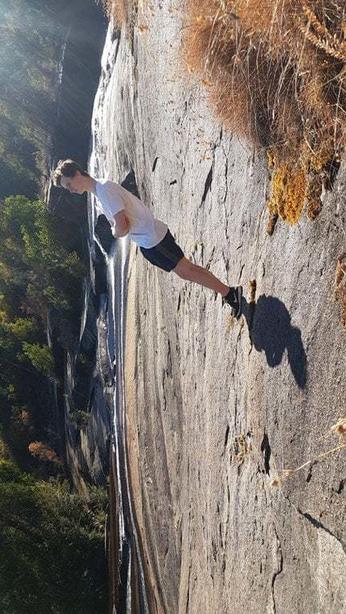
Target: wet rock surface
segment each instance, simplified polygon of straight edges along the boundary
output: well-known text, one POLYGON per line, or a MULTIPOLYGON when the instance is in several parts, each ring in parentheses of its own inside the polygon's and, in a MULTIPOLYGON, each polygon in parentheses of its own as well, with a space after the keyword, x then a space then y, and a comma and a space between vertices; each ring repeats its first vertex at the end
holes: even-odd
POLYGON ((279 489, 270 485, 279 470, 296 467, 339 444, 327 430, 345 413, 345 333, 333 292, 336 261, 344 251, 346 166, 342 163, 332 191, 324 194, 322 212, 313 223, 304 216, 295 227, 278 222, 272 237, 266 233, 268 184, 265 160, 215 122, 200 85, 184 79, 177 55, 181 32, 179 13, 161 4, 155 8, 139 10, 132 41, 122 32, 114 36, 102 98, 111 97, 113 112, 98 120, 97 133, 111 178, 119 182, 132 167, 141 198, 157 217, 167 222, 186 256, 231 284, 244 285, 244 315, 239 323, 233 323, 219 295, 149 265, 132 244, 129 264, 125 367, 128 447, 133 498, 154 612, 212 614, 216 612, 337 613, 346 610, 345 499, 345 455, 338 451, 290 476, 279 489), (248 282, 256 279, 255 303, 251 306, 248 282))

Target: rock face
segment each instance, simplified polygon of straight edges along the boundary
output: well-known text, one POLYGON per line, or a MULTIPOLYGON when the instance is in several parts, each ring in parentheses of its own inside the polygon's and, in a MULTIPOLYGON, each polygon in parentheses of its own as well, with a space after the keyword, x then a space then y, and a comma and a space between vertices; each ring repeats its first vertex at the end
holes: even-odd
POLYGON ((269 188, 265 160, 215 122, 200 84, 188 82, 178 60, 181 29, 179 14, 160 3, 155 8, 139 10, 132 38, 123 31, 113 46, 104 83, 111 107, 97 128, 110 176, 118 182, 132 166, 142 200, 169 226, 189 260, 206 267, 227 283, 245 286, 244 317, 235 324, 215 293, 151 266, 132 244, 129 265, 126 367, 127 428, 132 490, 152 598, 152 612, 210 614, 221 613, 336 614, 346 610, 345 497, 345 457, 343 449, 309 464, 276 487, 271 483, 282 469, 294 469, 341 443, 329 429, 345 412, 345 333, 333 292, 336 261, 344 251, 346 166, 343 160, 332 192, 324 194, 322 211, 314 223, 303 217, 295 227, 279 222, 272 237, 266 233, 266 203, 269 188), (248 281, 256 280, 255 304, 249 303, 248 281))

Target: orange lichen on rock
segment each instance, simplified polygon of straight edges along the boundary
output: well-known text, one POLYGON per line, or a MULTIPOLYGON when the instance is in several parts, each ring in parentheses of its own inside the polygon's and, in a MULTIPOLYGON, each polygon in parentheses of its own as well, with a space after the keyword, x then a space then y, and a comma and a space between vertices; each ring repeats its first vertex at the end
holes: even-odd
POLYGON ((278 215, 285 221, 294 224, 299 220, 303 209, 307 192, 308 184, 307 174, 305 169, 299 168, 292 169, 288 164, 284 164, 274 171, 272 182, 272 194, 268 204, 270 212, 278 215))
POLYGON ((335 296, 337 300, 341 303, 341 320, 344 326, 346 326, 346 252, 340 256, 337 262, 335 278, 335 296))
POLYGON ((294 224, 300 219, 305 204, 307 216, 313 220, 318 216, 322 208, 321 196, 324 188, 332 182, 331 176, 333 169, 332 161, 338 164, 338 157, 335 153, 330 139, 316 147, 314 152, 309 145, 306 140, 296 148, 295 156, 287 156, 277 148, 269 148, 267 152, 268 166, 271 172, 271 180, 272 194, 268 203, 269 211, 269 219, 267 227, 267 233, 272 235, 278 215, 284 221, 294 224))

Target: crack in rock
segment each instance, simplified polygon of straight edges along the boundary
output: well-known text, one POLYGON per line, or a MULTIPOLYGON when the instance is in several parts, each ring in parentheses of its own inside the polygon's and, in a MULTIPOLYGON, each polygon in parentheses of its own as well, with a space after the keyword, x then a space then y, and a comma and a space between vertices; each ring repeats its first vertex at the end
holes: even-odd
POLYGON ((269 439, 267 433, 264 432, 264 434, 261 445, 261 452, 263 453, 264 457, 264 462, 265 472, 268 476, 270 473, 270 466, 271 448, 269 443, 269 439))
POLYGON ((298 507, 293 503, 291 501, 285 494, 284 496, 287 501, 293 508, 298 514, 304 518, 317 529, 321 529, 336 540, 341 546, 346 555, 346 544, 339 538, 329 529, 318 520, 311 515, 307 512, 304 512, 298 507))
POLYGON ((204 192, 202 198, 200 207, 201 206, 205 201, 207 194, 211 187, 213 172, 213 165, 212 165, 208 174, 205 184, 204 192))
POLYGON ((276 614, 276 607, 274 587, 277 577, 282 573, 283 569, 283 557, 281 543, 278 536, 275 527, 274 532, 276 539, 276 552, 275 552, 277 559, 277 570, 273 573, 271 587, 273 606, 273 614, 276 614))
POLYGON ((321 529, 327 533, 339 542, 343 549, 346 554, 346 548, 344 543, 329 529, 318 520, 306 512, 304 512, 297 507, 294 506, 298 513, 300 514, 312 524, 315 528, 320 529, 321 529))

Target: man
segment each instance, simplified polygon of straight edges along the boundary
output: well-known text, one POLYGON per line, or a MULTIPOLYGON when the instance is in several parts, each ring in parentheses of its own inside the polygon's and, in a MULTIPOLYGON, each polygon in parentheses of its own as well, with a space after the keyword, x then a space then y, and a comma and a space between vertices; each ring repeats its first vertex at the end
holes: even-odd
POLYGON ((238 319, 241 314, 242 286, 230 287, 224 284, 208 270, 195 264, 188 260, 170 232, 167 225, 153 216, 150 210, 135 196, 117 183, 103 179, 95 179, 82 169, 76 161, 68 160, 60 160, 52 176, 54 185, 65 188, 71 193, 82 194, 86 191, 94 194, 99 202, 102 210, 112 227, 112 233, 115 238, 128 237, 138 244, 144 257, 153 264, 168 272, 172 271, 182 278, 199 284, 221 294, 223 304, 230 305, 232 315, 238 319))

